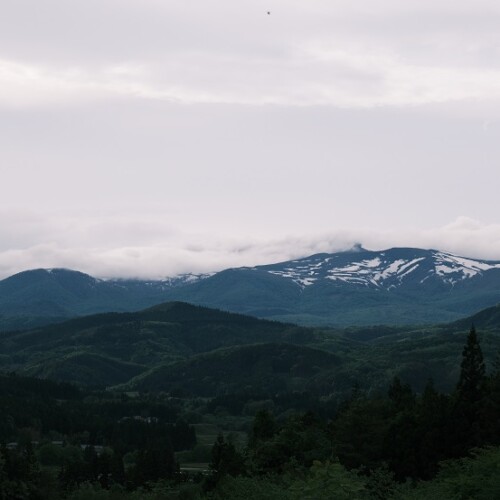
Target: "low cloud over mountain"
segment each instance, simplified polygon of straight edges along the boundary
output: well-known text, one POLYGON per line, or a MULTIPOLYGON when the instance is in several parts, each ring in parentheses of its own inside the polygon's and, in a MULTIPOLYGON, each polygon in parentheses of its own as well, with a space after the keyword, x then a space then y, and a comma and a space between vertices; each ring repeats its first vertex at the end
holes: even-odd
POLYGON ((5 277, 26 269, 61 267, 77 269, 98 277, 121 277, 158 278, 191 272, 212 272, 231 267, 250 266, 288 260, 322 252, 334 252, 351 248, 357 243, 362 243, 364 247, 375 250, 397 246, 432 248, 482 259, 500 259, 500 225, 482 223, 466 217, 461 217, 446 226, 418 232, 411 229, 382 231, 363 228, 333 230, 329 232, 300 235, 291 233, 271 235, 264 230, 251 237, 238 230, 216 234, 203 230, 201 219, 196 232, 185 231, 176 221, 175 214, 153 214, 149 213, 94 215, 48 215, 23 212, 4 212, 0 216, 0 277, 5 277))

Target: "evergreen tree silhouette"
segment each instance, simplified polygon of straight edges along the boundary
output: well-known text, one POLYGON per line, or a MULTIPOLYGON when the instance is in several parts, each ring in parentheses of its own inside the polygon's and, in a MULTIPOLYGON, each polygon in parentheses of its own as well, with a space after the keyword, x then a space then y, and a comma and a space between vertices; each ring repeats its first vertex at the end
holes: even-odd
POLYGON ((458 397, 463 401, 470 403, 476 403, 480 400, 485 378, 485 366, 481 349, 474 325, 472 325, 465 344, 462 354, 461 372, 457 386, 458 397))
POLYGON ((485 366, 481 349, 474 325, 472 325, 465 345, 462 354, 461 370, 459 380, 457 384, 456 392, 455 420, 454 425, 456 434, 454 440, 457 447, 455 452, 458 452, 458 456, 462 455, 474 447, 481 446, 480 417, 481 403, 486 380, 485 373, 485 366))

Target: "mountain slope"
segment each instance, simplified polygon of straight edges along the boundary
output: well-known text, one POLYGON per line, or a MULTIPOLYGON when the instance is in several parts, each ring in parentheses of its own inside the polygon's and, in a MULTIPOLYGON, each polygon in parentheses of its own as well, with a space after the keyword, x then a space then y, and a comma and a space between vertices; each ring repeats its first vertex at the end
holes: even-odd
POLYGON ((487 329, 489 330, 500 331, 500 304, 483 310, 467 318, 458 321, 449 326, 450 328, 461 329, 467 328, 473 325, 482 330, 487 329))
POLYGON ((174 364, 161 366, 139 376, 128 383, 127 388, 134 390, 160 391, 173 392, 180 390, 184 395, 210 397, 220 394, 238 392, 242 390, 271 394, 278 392, 305 391, 317 393, 318 383, 317 378, 324 378, 324 371, 332 372, 341 362, 337 356, 327 352, 302 346, 287 344, 265 343, 267 344, 247 345, 220 349, 196 356, 174 364))
POLYGON ((113 311, 121 312, 128 311, 136 311, 163 302, 165 291, 172 287, 194 282, 202 276, 186 275, 175 278, 157 281, 123 280, 99 280, 81 272, 64 269, 37 269, 19 273, 0 281, 0 330, 35 327, 77 316, 113 311))
POLYGON ((301 259, 263 266, 229 269, 210 275, 186 275, 155 281, 127 280, 102 280, 74 271, 60 269, 27 271, 0 281, 0 330, 30 328, 76 316, 112 311, 120 312, 134 311, 167 301, 181 301, 254 316, 307 325, 337 326, 383 324, 392 325, 425 324, 453 321, 500 302, 500 263, 460 257, 440 251, 409 248, 395 248, 383 251, 368 251, 359 246, 347 252, 315 255, 301 259))
POLYGON ((396 248, 380 252, 369 251, 357 246, 351 251, 332 254, 318 254, 302 259, 270 265, 228 270, 186 287, 169 289, 166 293, 167 297, 262 317, 313 325, 422 324, 451 321, 500 301, 500 262, 481 261, 459 257, 439 251, 407 248, 396 248))

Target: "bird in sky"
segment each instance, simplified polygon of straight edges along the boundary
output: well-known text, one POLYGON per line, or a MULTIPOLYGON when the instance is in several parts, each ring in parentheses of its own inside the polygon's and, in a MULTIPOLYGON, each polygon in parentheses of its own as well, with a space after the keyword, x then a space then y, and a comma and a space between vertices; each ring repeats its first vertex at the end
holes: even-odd
POLYGON ((269 11, 267 11, 267 15, 270 15, 272 13, 269 11))

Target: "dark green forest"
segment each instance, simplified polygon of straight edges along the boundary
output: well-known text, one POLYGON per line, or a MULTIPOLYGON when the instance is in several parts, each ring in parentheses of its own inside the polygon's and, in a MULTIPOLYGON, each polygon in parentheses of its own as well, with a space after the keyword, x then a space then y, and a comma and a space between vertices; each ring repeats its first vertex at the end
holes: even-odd
MULTIPOLYGON (((356 381, 339 397, 334 388, 321 386, 324 372, 341 363, 341 353, 287 343, 238 346, 215 351, 220 373, 212 373, 213 381, 236 378, 238 385, 211 383, 207 374, 214 366, 210 361, 211 354, 196 354, 186 366, 177 362, 155 371, 155 383, 117 389, 86 386, 10 373, 0 376, 0 499, 248 499, 352 498, 356 499, 495 498, 500 494, 498 467, 500 460, 500 362, 490 355, 488 364, 483 356, 482 336, 473 328, 461 334, 455 382, 450 391, 442 391, 425 370, 420 376, 426 380, 418 390, 400 375, 392 376, 383 391, 356 381), (197 385, 196 379, 207 381, 205 385, 197 385)), ((345 332, 346 337, 381 338, 370 329, 345 332)), ((390 330, 393 341, 402 332, 390 330)), ((311 340, 301 332, 302 342, 311 340)))
POLYGON ((384 392, 395 375, 406 381, 418 392, 423 391, 428 377, 433 377, 438 390, 449 393, 454 387, 459 374, 461 348, 464 333, 473 322, 478 327, 486 360, 489 364, 500 348, 500 308, 496 306, 457 323, 412 327, 396 327, 378 326, 342 329, 308 328, 219 311, 177 302, 164 304, 135 313, 109 313, 78 318, 62 323, 24 331, 0 332, 0 371, 62 381, 103 390, 136 391, 153 390, 193 397, 212 397, 242 392, 259 393, 265 400, 283 392, 308 392, 319 398, 341 401, 348 396, 353 385, 357 383, 370 393, 384 392))

